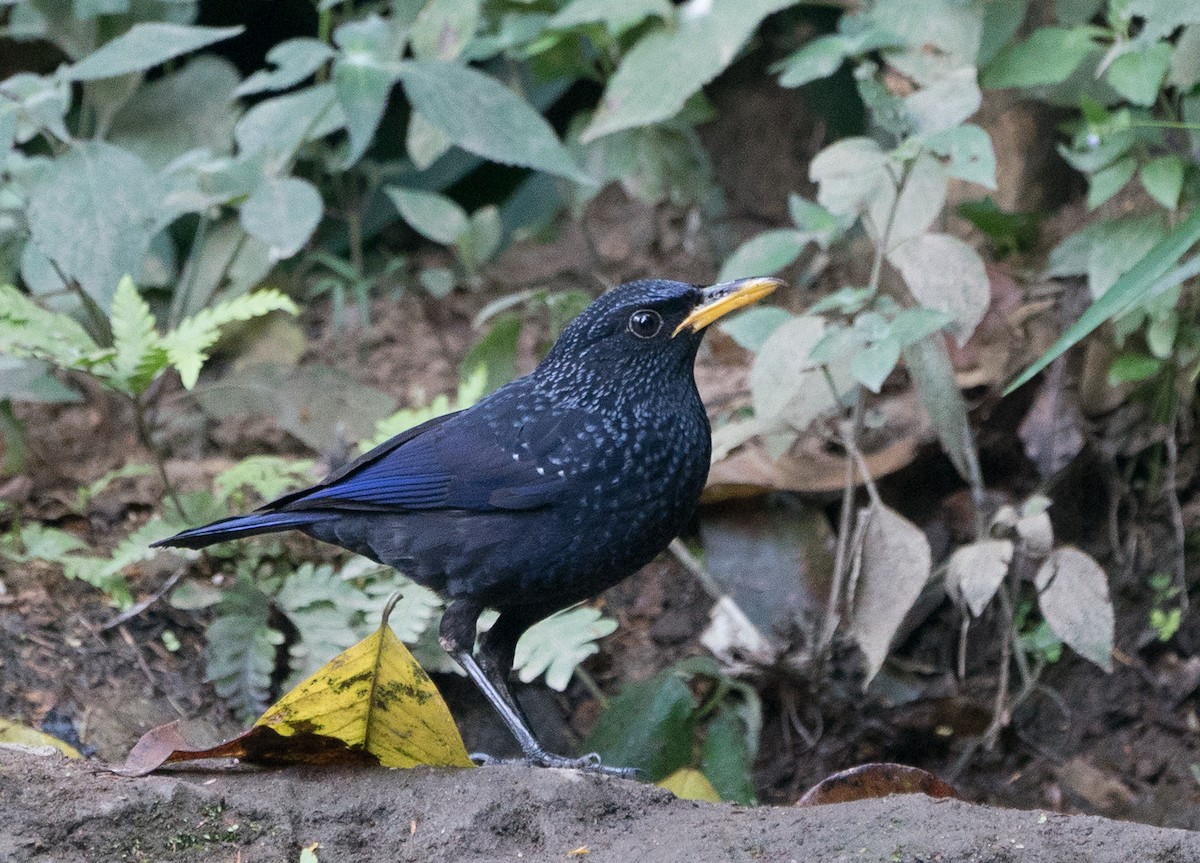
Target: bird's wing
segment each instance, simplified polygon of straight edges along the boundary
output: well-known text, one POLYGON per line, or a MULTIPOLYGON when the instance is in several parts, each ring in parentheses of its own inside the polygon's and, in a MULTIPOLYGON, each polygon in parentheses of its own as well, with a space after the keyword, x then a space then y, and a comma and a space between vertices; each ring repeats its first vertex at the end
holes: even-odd
POLYGON ((535 509, 552 502, 566 479, 538 464, 528 450, 520 448, 515 457, 510 447, 502 446, 485 425, 468 421, 450 422, 451 415, 425 423, 388 441, 333 474, 316 486, 280 499, 265 507, 272 511, 297 511, 319 509, 389 510, 450 508, 481 511, 535 509))

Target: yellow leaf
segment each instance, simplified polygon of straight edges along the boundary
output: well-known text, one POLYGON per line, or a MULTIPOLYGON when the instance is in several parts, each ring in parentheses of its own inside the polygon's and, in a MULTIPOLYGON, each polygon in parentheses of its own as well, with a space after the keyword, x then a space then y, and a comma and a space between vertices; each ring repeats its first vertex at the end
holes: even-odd
POLYGON ((32 747, 51 746, 70 758, 78 759, 82 756, 75 748, 53 736, 13 721, 0 718, 0 744, 15 744, 32 747))
POLYGON ((680 768, 657 783, 661 787, 665 788, 681 799, 698 800, 713 802, 720 802, 720 797, 707 778, 701 771, 693 768, 680 768))
POLYGON ((352 750, 370 752, 385 767, 441 766, 473 767, 452 716, 432 681, 389 627, 386 622, 375 633, 339 655, 284 696, 255 723, 255 728, 266 727, 287 738, 296 735, 320 735, 341 740, 352 750))

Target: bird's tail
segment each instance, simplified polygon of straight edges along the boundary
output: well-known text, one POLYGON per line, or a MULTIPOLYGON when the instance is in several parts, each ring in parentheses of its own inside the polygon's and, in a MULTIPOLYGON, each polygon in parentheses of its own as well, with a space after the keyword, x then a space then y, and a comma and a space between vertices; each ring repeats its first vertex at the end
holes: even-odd
POLYGON ((186 530, 168 538, 152 543, 153 547, 173 547, 199 549, 213 544, 256 535, 301 527, 334 517, 333 513, 319 512, 262 512, 222 519, 204 526, 186 530))

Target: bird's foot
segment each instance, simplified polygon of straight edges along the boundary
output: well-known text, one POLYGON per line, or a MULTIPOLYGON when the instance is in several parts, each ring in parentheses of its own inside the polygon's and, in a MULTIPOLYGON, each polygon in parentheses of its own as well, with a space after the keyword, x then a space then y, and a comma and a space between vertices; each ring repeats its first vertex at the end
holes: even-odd
POLYGON ((471 753, 470 758, 479 765, 520 765, 538 767, 571 769, 629 779, 635 779, 639 770, 635 768, 626 768, 604 765, 598 753, 593 753, 576 758, 559 755, 540 750, 518 758, 499 758, 483 753, 471 753))

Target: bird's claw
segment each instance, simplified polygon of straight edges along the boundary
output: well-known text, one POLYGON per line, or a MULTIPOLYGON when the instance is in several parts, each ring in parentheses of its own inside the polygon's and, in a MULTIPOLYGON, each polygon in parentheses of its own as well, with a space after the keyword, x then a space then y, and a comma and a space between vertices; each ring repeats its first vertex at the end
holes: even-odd
POLYGON ((518 758, 499 758, 483 753, 470 753, 470 759, 480 766, 491 765, 519 765, 537 767, 571 769, 628 779, 636 778, 638 772, 637 768, 626 768, 604 765, 599 754, 594 752, 577 758, 563 756, 539 750, 518 758))

